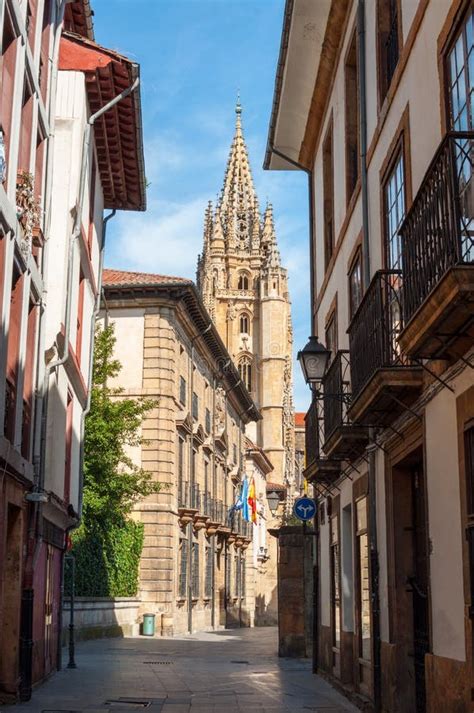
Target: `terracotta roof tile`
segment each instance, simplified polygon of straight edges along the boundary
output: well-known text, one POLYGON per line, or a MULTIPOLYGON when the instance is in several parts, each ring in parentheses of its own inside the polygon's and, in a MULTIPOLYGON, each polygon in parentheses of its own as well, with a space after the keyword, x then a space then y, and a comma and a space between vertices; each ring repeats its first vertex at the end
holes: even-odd
POLYGON ((103 274, 103 285, 131 286, 136 285, 148 286, 179 283, 180 284, 192 284, 192 281, 186 278, 148 273, 135 272, 111 269, 104 269, 103 274))
POLYGON ((266 484, 266 490, 269 491, 286 491, 287 487, 283 484, 267 481, 266 484))
POLYGON ((305 415, 307 415, 303 412, 295 412, 294 419, 295 417, 295 426, 297 427, 304 428, 305 426, 305 415))

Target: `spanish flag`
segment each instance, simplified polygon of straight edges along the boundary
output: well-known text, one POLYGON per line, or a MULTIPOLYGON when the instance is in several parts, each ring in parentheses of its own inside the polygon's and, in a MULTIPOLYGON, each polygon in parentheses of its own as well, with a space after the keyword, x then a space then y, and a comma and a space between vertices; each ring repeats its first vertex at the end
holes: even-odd
POLYGON ((251 516, 251 520, 255 525, 257 522, 257 508, 255 486, 255 481, 253 477, 252 477, 249 484, 248 493, 248 503, 250 510, 251 516))

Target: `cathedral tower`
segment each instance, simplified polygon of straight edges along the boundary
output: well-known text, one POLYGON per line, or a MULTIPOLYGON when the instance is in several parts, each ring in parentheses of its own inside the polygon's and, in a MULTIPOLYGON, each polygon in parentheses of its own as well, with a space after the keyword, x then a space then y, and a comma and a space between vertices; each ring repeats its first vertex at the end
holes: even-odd
POLYGON ((287 271, 282 267, 277 242, 271 204, 267 204, 262 216, 253 182, 241 121, 241 107, 239 102, 236 107, 236 124, 222 189, 214 207, 210 201, 205 214, 203 251, 198 260, 197 283, 205 304, 213 319, 228 350, 238 367, 241 376, 262 414, 262 421, 252 425, 247 434, 258 446, 262 447, 274 466, 272 480, 287 484, 292 492, 294 479, 294 421, 292 391, 292 338, 291 307, 288 288, 287 271))

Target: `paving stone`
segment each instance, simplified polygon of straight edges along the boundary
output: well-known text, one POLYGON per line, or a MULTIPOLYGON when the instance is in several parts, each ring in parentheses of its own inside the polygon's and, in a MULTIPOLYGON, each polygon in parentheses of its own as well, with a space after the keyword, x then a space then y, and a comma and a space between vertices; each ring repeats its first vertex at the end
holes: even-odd
POLYGON ((78 669, 63 669, 34 691, 32 700, 27 704, 1 707, 2 713, 40 713, 44 711, 73 710, 82 713, 135 713, 140 710, 153 713, 354 713, 358 710, 322 679, 312 674, 309 662, 277 658, 276 653, 276 630, 272 628, 211 632, 168 638, 108 640, 97 640, 78 644, 76 658, 78 669), (148 708, 139 708, 131 704, 131 699, 152 701, 148 708), (106 700, 128 699, 129 705, 105 705, 106 700), (171 665, 146 665, 143 661, 163 660, 172 661, 171 665), (232 661, 249 661, 244 666, 232 661))

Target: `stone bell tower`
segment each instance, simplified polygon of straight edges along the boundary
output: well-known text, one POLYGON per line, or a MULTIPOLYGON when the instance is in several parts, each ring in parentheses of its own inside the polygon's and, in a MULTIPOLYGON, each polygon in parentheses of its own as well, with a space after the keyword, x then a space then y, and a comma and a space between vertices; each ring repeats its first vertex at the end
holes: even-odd
POLYGON ((291 306, 288 288, 287 271, 282 266, 278 248, 271 204, 267 204, 262 216, 253 182, 241 121, 241 107, 239 102, 236 107, 236 126, 225 173, 224 184, 215 206, 210 201, 205 214, 203 251, 198 260, 197 283, 205 304, 248 389, 261 412, 263 419, 257 424, 252 424, 247 434, 258 446, 262 447, 274 466, 271 479, 286 484, 292 493, 294 481, 294 421, 292 371, 292 335, 291 306))

